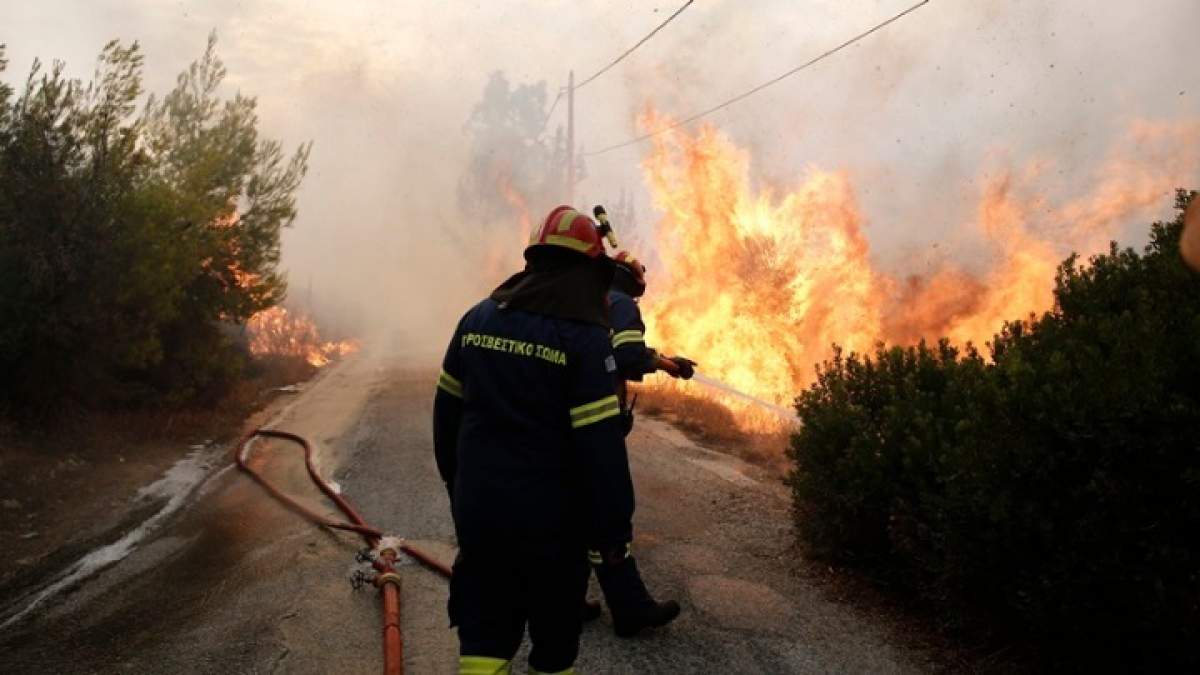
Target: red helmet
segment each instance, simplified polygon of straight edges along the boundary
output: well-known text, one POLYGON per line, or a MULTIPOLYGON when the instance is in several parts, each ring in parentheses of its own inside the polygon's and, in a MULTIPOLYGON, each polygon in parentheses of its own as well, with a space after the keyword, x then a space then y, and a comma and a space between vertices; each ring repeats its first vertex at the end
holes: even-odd
POLYGON ((645 282, 645 266, 629 252, 625 250, 620 250, 614 257, 614 262, 618 265, 629 271, 636 281, 644 286, 645 282))
POLYGON ((589 217, 563 204, 550 212, 541 227, 531 233, 529 247, 548 245, 564 247, 592 258, 603 256, 604 252, 601 236, 594 221, 589 217))
POLYGON ((644 292, 646 285, 645 277, 646 267, 627 250, 622 250, 617 252, 613 259, 618 269, 627 272, 634 285, 634 288, 629 289, 635 297, 640 295, 644 292))

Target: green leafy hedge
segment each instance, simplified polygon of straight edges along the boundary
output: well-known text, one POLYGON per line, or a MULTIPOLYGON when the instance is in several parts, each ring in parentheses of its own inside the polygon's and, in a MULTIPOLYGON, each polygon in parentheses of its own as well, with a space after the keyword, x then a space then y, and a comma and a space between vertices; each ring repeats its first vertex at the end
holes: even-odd
POLYGON ((872 356, 839 355, 821 367, 818 382, 796 400, 803 426, 793 439, 791 484, 799 532, 817 554, 862 568, 881 580, 914 591, 945 611, 949 622, 995 626, 1063 656, 1123 657, 1136 667, 1196 662, 1200 643, 1200 278, 1181 265, 1178 250, 1183 208, 1196 193, 1178 193, 1176 221, 1154 224, 1144 254, 1116 247, 1081 266, 1073 255, 1058 268, 1055 309, 1036 320, 1007 324, 991 345, 992 359, 948 345, 878 348, 872 356))

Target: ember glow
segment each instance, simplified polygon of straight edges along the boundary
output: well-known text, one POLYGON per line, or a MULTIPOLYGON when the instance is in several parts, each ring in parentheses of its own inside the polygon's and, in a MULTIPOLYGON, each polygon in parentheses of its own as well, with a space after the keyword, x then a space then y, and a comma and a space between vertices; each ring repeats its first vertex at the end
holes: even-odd
POLYGON ((274 306, 256 314, 247 321, 246 327, 250 336, 249 348, 252 354, 259 357, 272 356, 284 356, 301 357, 314 367, 325 366, 335 359, 357 351, 359 345, 355 340, 322 341, 315 323, 305 315, 292 313, 280 306, 274 306))
MULTIPOLYGON (((989 262, 981 269, 969 269, 948 261, 919 275, 878 269, 863 232, 864 217, 848 174, 811 167, 785 193, 752 186, 752 158, 715 128, 706 125, 693 133, 682 130, 658 136, 641 168, 662 217, 654 226, 661 269, 649 271, 650 290, 643 307, 652 345, 696 359, 704 372, 751 396, 783 406, 815 378, 814 365, 830 357, 834 343, 849 351, 867 351, 877 342, 905 344, 944 337, 982 347, 1008 321, 1052 309, 1054 276, 1058 263, 1072 250, 1086 257, 1105 249, 1120 227, 1168 207, 1173 188, 1190 183, 1200 165, 1200 122, 1181 124, 1136 123, 1100 170, 1085 172, 1096 177, 1092 193, 1057 207, 1037 187, 1046 162, 1033 163, 1022 172, 1002 171, 985 178, 973 221, 963 226, 976 231, 989 248, 989 262)), ((649 112, 642 121, 647 128, 659 128, 669 121, 649 112)))

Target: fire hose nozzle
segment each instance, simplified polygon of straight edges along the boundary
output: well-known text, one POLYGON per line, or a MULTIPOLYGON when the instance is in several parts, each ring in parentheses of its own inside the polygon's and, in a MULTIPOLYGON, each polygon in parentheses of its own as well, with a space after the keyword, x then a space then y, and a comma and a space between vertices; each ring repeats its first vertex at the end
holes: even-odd
POLYGON ((598 229, 601 235, 605 237, 612 248, 615 249, 619 246, 615 233, 604 207, 600 205, 596 205, 593 209, 593 213, 599 224, 598 229))

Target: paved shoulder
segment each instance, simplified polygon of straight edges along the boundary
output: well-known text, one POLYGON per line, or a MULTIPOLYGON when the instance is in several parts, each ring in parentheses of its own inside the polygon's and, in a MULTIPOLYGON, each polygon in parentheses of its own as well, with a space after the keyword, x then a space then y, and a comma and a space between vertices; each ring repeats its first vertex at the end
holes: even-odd
MULTIPOLYGON (((198 501, 122 561, 55 602, 43 615, 0 637, 6 671, 34 673, 77 672, 84 662, 89 672, 222 673, 376 673, 381 667, 379 599, 373 589, 353 592, 347 580, 358 543, 353 537, 321 531, 269 501, 259 488, 235 472, 225 472, 201 493, 198 501)), ((829 600, 791 571, 793 550, 787 500, 782 487, 728 456, 698 448, 668 425, 642 418, 629 443, 638 502, 635 551, 652 593, 680 599, 685 611, 669 628, 631 641, 616 638, 607 617, 585 627, 578 669, 587 673, 719 672, 723 673, 908 672, 920 670, 920 655, 907 650, 871 617, 829 600)), ((303 434, 317 444, 324 466, 368 520, 390 533, 415 541, 448 560, 452 557, 453 531, 447 498, 434 464, 429 424, 435 372, 375 364, 363 359, 332 372, 279 416, 276 426, 303 434)), ((446 620, 447 582, 412 564, 401 569, 403 630, 408 673, 446 673, 456 664, 457 642, 446 620)), ((291 449, 266 445, 258 459, 273 478, 302 496, 315 494, 291 449)))
POLYGON ((826 599, 819 590, 791 572, 794 552, 788 500, 782 485, 736 459, 698 447, 665 423, 642 418, 628 441, 638 500, 635 522, 635 552, 652 593, 681 600, 683 615, 666 630, 636 640, 617 640, 606 623, 592 626, 586 631, 579 664, 582 672, 627 673, 670 672, 773 673, 897 673, 921 671, 922 655, 909 650, 874 618, 855 609, 826 599))

